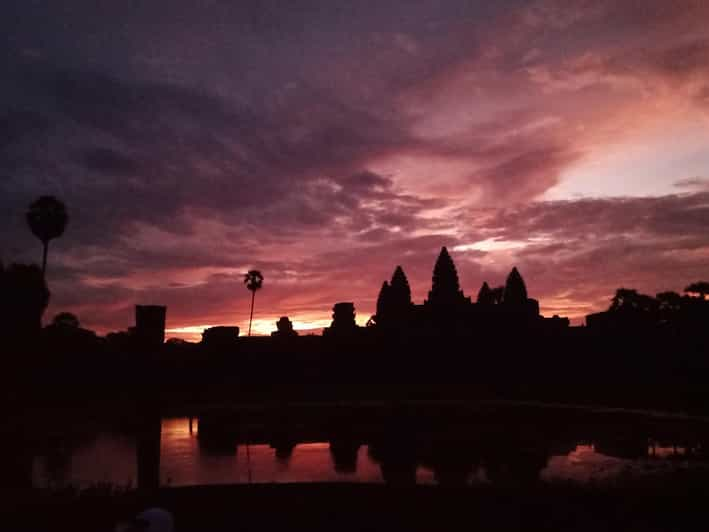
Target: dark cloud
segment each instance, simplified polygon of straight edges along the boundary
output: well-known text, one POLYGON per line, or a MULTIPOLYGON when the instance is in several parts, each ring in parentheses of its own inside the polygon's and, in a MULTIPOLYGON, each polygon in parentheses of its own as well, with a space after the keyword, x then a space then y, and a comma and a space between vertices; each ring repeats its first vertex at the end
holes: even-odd
POLYGON ((481 182, 485 193, 484 199, 499 204, 506 204, 511 202, 528 201, 536 198, 558 183, 560 171, 581 155, 575 152, 568 146, 560 146, 550 145, 513 155, 500 161, 496 165, 473 177, 475 181, 481 182))
POLYGON ((674 183, 674 186, 681 189, 709 189, 709 179, 700 177, 693 177, 679 180, 674 183))
MULTIPOLYGON (((36 75, 53 109, 54 126, 62 136, 53 142, 63 148, 51 154, 37 146, 30 165, 20 170, 31 174, 35 186, 23 191, 11 190, 6 199, 26 203, 44 188, 36 179, 36 167, 51 167, 62 182, 60 194, 72 207, 79 226, 86 229, 78 240, 84 245, 124 235, 137 223, 147 223, 179 231, 189 230, 183 218, 186 209, 233 223, 260 223, 264 208, 273 211, 273 223, 310 226, 325 223, 340 210, 357 208, 357 195, 387 184, 386 180, 365 172, 351 173, 369 156, 405 142, 406 135, 398 124, 350 107, 324 95, 295 90, 290 100, 273 108, 236 106, 197 90, 163 84, 127 82, 99 73, 49 71, 36 75), (82 154, 78 162, 82 167, 102 177, 95 179, 75 179, 75 161, 66 155, 79 149, 82 154), (338 193, 329 194, 322 181, 343 182, 338 193), (80 147, 90 140, 94 147, 80 147)), ((6 153, 3 162, 12 156, 6 153)))
POLYGON ((95 148, 84 151, 80 159, 88 170, 103 174, 113 174, 122 175, 135 173, 138 169, 139 165, 129 157, 107 148, 95 148))
POLYGON ((653 57, 655 63, 658 69, 672 76, 687 76, 697 72, 704 72, 709 61, 709 38, 704 37, 695 39, 676 45, 674 45, 662 50, 653 57))
POLYGON ((508 240, 517 240, 538 237, 552 237, 559 240, 589 238, 593 239, 622 234, 665 236, 680 238, 703 235, 709 219, 709 193, 702 192, 691 194, 671 195, 659 197, 587 199, 563 201, 537 202, 497 211, 485 222, 485 229, 496 229, 497 235, 508 240))
POLYGON ((0 116, 0 151, 6 148, 10 145, 19 142, 28 137, 31 137, 46 131, 50 124, 48 120, 40 114, 32 111, 24 110, 8 110, 4 115, 0 116))

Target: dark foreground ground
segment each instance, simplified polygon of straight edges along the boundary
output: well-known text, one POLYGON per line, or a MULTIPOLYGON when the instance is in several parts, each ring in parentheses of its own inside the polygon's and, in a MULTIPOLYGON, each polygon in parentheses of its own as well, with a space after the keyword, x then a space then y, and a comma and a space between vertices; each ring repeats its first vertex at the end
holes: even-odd
POLYGON ((3 521, 3 530, 43 530, 112 531, 116 523, 156 504, 174 512, 177 532, 286 530, 290 531, 389 530, 591 531, 664 531, 705 530, 709 525, 709 487, 705 477, 688 471, 686 475, 627 484, 621 481, 609 486, 533 485, 497 487, 486 486, 450 489, 432 486, 398 488, 380 485, 326 484, 300 484, 167 488, 153 495, 86 493, 79 497, 74 495, 45 497, 34 495, 31 502, 15 502, 3 521))

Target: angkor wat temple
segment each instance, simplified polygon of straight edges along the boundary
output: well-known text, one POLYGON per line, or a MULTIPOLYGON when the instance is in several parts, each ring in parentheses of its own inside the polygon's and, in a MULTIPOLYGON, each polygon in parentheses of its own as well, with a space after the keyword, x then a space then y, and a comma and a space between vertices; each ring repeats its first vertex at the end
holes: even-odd
MULTIPOLYGON (((515 266, 508 275, 504 286, 492 288, 485 281, 479 291, 475 302, 465 295, 460 286, 456 267, 446 248, 443 247, 434 266, 431 289, 422 305, 413 303, 409 283, 401 266, 397 266, 390 281, 384 281, 377 300, 376 312, 370 319, 367 325, 385 334, 467 334, 485 329, 512 328, 555 330, 569 326, 569 319, 556 316, 547 319, 540 315, 538 301, 528 297, 525 282, 515 266)), ((344 302, 335 304, 332 325, 323 332, 327 336, 351 333, 357 330, 353 303, 344 302)))

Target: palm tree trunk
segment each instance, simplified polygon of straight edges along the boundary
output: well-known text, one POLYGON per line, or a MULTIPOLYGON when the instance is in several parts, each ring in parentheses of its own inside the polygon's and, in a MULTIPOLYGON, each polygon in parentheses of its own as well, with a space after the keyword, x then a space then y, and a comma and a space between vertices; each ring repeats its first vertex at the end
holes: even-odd
POLYGON ((254 302, 255 294, 255 290, 253 290, 252 293, 252 297, 251 308, 249 326, 248 335, 250 338, 251 332, 252 322, 253 316, 254 302))
POLYGON ((43 242, 43 253, 42 268, 42 272, 43 278, 46 277, 46 267, 47 263, 48 247, 48 241, 44 241, 46 242, 43 242))

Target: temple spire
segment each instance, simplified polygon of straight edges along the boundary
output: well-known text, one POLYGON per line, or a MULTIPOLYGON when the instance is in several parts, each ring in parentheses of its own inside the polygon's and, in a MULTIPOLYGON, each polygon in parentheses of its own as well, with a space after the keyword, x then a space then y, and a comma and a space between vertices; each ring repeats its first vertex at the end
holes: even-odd
POLYGON ((484 282, 480 289, 478 293, 477 299, 477 303, 483 305, 490 305, 494 303, 494 295, 487 282, 484 282))
POLYGON ((380 323, 387 318, 384 317, 388 314, 390 294, 389 296, 390 287, 388 282, 384 281, 381 288, 377 299, 376 308, 376 313, 375 317, 377 323, 380 323))
POLYGON ((409 318, 413 305, 411 298, 411 292, 409 284, 405 274, 401 266, 397 266, 393 274, 390 282, 384 282, 380 291, 377 304, 376 324, 387 326, 404 323, 409 318))
POLYGON ((396 307, 402 308, 412 305, 411 296, 411 292, 408 280, 401 266, 397 266, 392 276, 390 284, 390 293, 392 304, 396 307))
POLYGON ((504 291, 503 301, 505 304, 522 305, 526 303, 528 299, 525 282, 516 267, 514 267, 507 278, 504 291))
POLYGON ((465 299, 460 288, 456 267, 445 246, 442 248, 434 267, 432 281, 432 288, 429 294, 428 303, 433 304, 442 304, 444 305, 455 304, 465 299))

